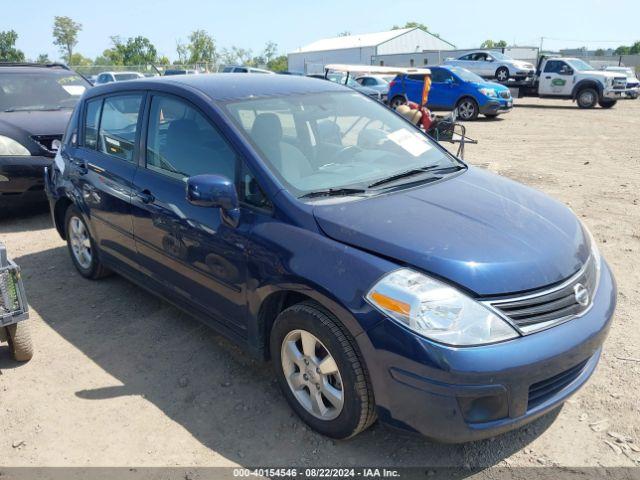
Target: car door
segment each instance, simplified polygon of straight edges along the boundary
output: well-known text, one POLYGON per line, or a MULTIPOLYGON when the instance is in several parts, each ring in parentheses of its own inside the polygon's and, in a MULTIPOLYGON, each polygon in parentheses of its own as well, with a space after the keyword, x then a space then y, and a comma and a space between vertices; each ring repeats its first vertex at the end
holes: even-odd
POLYGON ((573 69, 564 60, 548 60, 545 65, 539 80, 539 94, 553 96, 570 96, 574 85, 573 77, 574 73, 573 69))
POLYGON ((216 128, 197 108, 184 99, 154 92, 147 110, 147 130, 143 140, 144 162, 135 177, 135 194, 132 201, 136 247, 141 268, 157 288, 167 293, 174 301, 186 303, 188 307, 202 313, 204 319, 215 319, 240 335, 245 335, 246 279, 246 240, 250 223, 242 222, 236 227, 229 226, 223 219, 219 209, 198 207, 187 202, 185 192, 187 177, 201 174, 218 174, 233 180, 237 174, 238 157, 233 149, 216 128))
POLYGON ((133 92, 88 99, 85 103, 82 115, 81 141, 69 163, 69 175, 77 197, 76 202, 88 218, 93 235, 103 256, 123 267, 135 267, 137 258, 133 234, 131 211, 132 182, 137 166, 137 141, 140 129, 141 114, 145 99, 145 94, 141 92, 133 92))
POLYGON ((432 82, 427 104, 428 107, 433 110, 454 110, 457 98, 458 86, 450 71, 444 68, 431 68, 432 76, 432 82))
POLYGON ((455 65, 468 69, 473 72, 478 73, 478 62, 476 58, 477 54, 471 53, 459 58, 455 65))

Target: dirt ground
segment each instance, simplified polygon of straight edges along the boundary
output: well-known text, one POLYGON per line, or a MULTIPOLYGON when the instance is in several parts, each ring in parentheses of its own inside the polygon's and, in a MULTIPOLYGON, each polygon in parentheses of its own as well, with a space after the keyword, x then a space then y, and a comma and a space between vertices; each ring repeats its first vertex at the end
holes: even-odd
POLYGON ((378 424, 350 441, 335 442, 311 432, 289 409, 274 380, 270 364, 255 363, 238 348, 188 316, 117 276, 97 282, 85 281, 74 270, 64 244, 44 212, 0 220, 0 239, 7 244, 10 254, 22 267, 31 309, 31 323, 36 355, 28 364, 13 363, 5 344, 0 347, 0 466, 164 466, 297 465, 348 466, 377 465, 400 466, 625 466, 640 465, 640 330, 638 326, 640 288, 640 101, 621 102, 611 110, 582 111, 570 102, 520 98, 513 112, 495 121, 482 119, 467 125, 469 135, 478 139, 480 144, 467 147, 466 160, 542 190, 568 204, 592 230, 617 279, 619 290, 618 309, 599 367, 591 380, 560 412, 492 440, 456 446, 437 444, 378 424))

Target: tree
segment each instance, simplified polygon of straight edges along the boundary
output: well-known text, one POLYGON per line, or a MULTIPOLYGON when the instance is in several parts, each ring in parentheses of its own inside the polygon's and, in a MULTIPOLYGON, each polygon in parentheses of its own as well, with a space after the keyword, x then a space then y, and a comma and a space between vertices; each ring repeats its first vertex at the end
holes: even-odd
POLYGON ((630 53, 630 47, 626 46, 619 46, 615 51, 614 53, 617 55, 629 55, 630 53))
POLYGON ((170 62, 169 58, 165 55, 158 57, 157 62, 160 65, 170 65, 171 62, 170 62))
POLYGON ((46 53, 41 53, 43 54, 39 54, 36 60, 36 63, 43 64, 48 64, 52 62, 46 53))
POLYGON ((140 36, 128 38, 125 44, 119 36, 115 36, 111 38, 113 44, 113 48, 105 50, 103 55, 111 60, 112 65, 137 65, 148 64, 156 62, 157 54, 157 50, 147 37, 140 36))
POLYGON ((68 59, 68 64, 74 66, 89 66, 93 65, 93 61, 90 58, 86 57, 79 53, 73 53, 69 60, 68 59))
POLYGON ((273 61, 276 57, 278 52, 278 45, 272 41, 268 41, 265 46, 262 56, 263 56, 265 61, 264 64, 268 64, 273 61))
POLYGON ((286 55, 282 55, 277 57, 276 57, 267 63, 267 69, 278 72, 281 71, 288 71, 288 59, 286 55))
POLYGON ((503 48, 507 46, 507 42, 503 40, 497 41, 497 42, 493 40, 490 39, 483 41, 479 48, 487 49, 502 48, 503 48))
POLYGON ((605 55, 605 51, 601 48, 600 48, 595 51, 595 56, 603 56, 605 55))
POLYGON ((217 63, 218 56, 214 38, 204 30, 194 30, 189 37, 189 43, 187 47, 189 54, 189 63, 217 63))
POLYGON ((630 54, 634 55, 636 54, 640 54, 640 41, 636 41, 630 48, 630 54))
POLYGON ((15 44, 19 35, 13 30, 0 32, 0 61, 13 62, 22 62, 26 59, 22 51, 15 48, 15 44))
POLYGON ((176 44, 176 51, 179 58, 173 63, 179 65, 183 65, 188 62, 189 52, 188 46, 177 39, 176 44))
POLYGON ((393 25, 392 30, 394 30, 412 28, 418 28, 424 31, 429 32, 429 30, 427 26, 421 23, 417 22, 406 22, 404 26, 401 27, 397 25, 393 25))
POLYGON ((56 16, 54 19, 53 35, 54 39, 54 44, 58 46, 64 59, 69 63, 72 56, 74 47, 77 45, 77 37, 82 28, 81 24, 73 21, 70 17, 62 16, 56 16))

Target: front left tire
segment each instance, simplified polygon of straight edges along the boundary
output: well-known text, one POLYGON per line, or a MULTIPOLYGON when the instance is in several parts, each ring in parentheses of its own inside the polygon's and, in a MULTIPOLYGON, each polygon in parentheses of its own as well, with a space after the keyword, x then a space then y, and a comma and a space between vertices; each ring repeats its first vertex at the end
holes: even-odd
POLYGON ((277 379, 288 403, 301 419, 314 430, 330 438, 345 439, 354 436, 370 426, 376 419, 374 398, 366 367, 355 346, 355 342, 337 319, 313 302, 309 301, 294 305, 281 312, 274 323, 270 337, 270 351, 277 379))
POLYGON ((495 73, 495 77, 498 81, 502 82, 506 82, 510 77, 510 74, 508 68, 504 66, 502 66, 497 69, 495 73))
POLYGON ((457 102, 456 109, 458 113, 458 117, 463 120, 468 121, 476 120, 479 114, 479 107, 477 102, 473 98, 469 97, 464 97, 457 102))
POLYGON ((604 109, 612 108, 617 102, 617 100, 607 99, 603 98, 598 102, 601 108, 606 108, 604 109))
POLYGON ((65 217, 65 229, 68 249, 74 265, 80 274, 84 277, 90 279, 98 279, 107 276, 110 272, 101 262, 99 258, 99 253, 96 244, 82 215, 76 207, 72 205, 67 209, 65 217))

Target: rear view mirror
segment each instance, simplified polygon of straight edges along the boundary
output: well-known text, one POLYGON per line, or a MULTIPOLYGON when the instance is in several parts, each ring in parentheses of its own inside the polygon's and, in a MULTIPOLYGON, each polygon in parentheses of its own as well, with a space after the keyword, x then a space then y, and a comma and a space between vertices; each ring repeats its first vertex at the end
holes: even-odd
POLYGON ((239 216, 239 202, 237 192, 235 186, 232 181, 223 176, 207 174, 193 176, 187 179, 186 196, 188 202, 195 206, 220 208, 223 220, 233 227, 238 226, 239 216))

